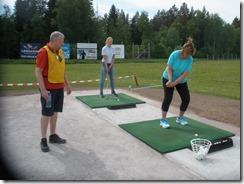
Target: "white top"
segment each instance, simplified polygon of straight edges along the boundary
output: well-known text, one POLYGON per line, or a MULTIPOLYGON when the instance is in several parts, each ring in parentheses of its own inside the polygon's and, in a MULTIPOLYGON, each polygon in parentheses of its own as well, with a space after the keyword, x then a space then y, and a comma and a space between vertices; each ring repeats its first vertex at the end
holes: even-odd
MULTIPOLYGON (((102 48, 102 56, 105 56, 106 54, 107 58, 107 62, 109 65, 112 61, 113 55, 115 55, 115 48, 113 46, 109 47, 110 46, 106 45, 102 48)), ((104 62, 104 59, 102 59, 102 62, 104 62)))

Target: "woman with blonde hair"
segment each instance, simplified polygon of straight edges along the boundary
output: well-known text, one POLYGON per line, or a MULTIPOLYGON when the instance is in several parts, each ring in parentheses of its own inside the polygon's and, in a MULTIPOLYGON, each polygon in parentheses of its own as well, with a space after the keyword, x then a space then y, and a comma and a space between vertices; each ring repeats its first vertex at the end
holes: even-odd
POLYGON ((111 94, 117 96, 118 96, 116 92, 115 91, 114 76, 114 72, 115 54, 115 49, 112 45, 113 43, 113 39, 112 37, 108 37, 106 40, 105 44, 106 44, 102 49, 102 53, 103 59, 102 57, 101 72, 101 77, 99 86, 100 88, 100 97, 103 98, 104 98, 103 90, 104 86, 104 84, 106 77, 107 73, 109 74, 110 80, 111 94))
POLYGON ((188 125, 188 123, 184 118, 183 116, 185 112, 186 111, 190 101, 190 95, 187 83, 187 77, 191 70, 192 69, 193 57, 192 57, 195 53, 195 49, 192 38, 188 38, 187 42, 183 45, 181 50, 177 50, 172 52, 168 59, 167 66, 163 73, 162 78, 162 83, 164 90, 164 100, 163 100, 161 109, 162 111, 162 118, 160 121, 160 125, 164 128, 170 128, 170 126, 166 118, 168 110, 172 100, 175 87, 181 98, 181 102, 179 115, 176 119, 176 123, 178 123, 182 125, 188 125))

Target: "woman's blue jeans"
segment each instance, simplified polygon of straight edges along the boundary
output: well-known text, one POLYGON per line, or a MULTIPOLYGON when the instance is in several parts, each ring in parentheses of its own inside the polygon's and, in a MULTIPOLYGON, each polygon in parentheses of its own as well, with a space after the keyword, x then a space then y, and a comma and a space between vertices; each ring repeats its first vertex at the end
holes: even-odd
MULTIPOLYGON (((110 84, 111 92, 114 92, 114 68, 112 65, 112 69, 111 67, 110 72, 108 72, 106 71, 104 63, 102 62, 101 66, 101 70, 100 85, 100 93, 103 93, 103 90, 105 81, 107 74, 108 73, 110 80, 110 84)), ((110 65, 111 64, 107 64, 108 68, 110 65)))

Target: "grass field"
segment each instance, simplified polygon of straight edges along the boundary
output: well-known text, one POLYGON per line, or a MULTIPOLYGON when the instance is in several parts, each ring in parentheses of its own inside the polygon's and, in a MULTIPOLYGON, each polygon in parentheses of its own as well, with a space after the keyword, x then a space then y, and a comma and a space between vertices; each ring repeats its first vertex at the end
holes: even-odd
MULTIPOLYGON (((188 84, 191 92, 214 96, 218 96, 240 100, 240 60, 230 60, 208 61, 200 60, 193 63, 192 71, 188 77, 188 84)), ((166 66, 166 61, 162 62, 132 62, 124 63, 120 62, 115 65, 115 76, 123 76, 136 74, 140 87, 157 85, 161 85, 161 76, 166 66)), ((35 73, 34 75, 35 65, 33 64, 4 64, 0 63, 0 83, 17 83, 36 82, 35 73)), ((69 81, 80 80, 100 79, 100 66, 99 61, 97 63, 89 64, 66 64, 66 70, 69 81)), ((135 83, 131 77, 127 79, 120 79, 116 80, 116 87, 127 87, 130 85, 135 88, 135 83)), ((36 88, 38 87, 0 87, 0 90, 20 89, 25 90, 36 88)), ((88 87, 93 86, 98 87, 98 82, 94 83, 85 83, 73 85, 75 87, 83 86, 88 87)))

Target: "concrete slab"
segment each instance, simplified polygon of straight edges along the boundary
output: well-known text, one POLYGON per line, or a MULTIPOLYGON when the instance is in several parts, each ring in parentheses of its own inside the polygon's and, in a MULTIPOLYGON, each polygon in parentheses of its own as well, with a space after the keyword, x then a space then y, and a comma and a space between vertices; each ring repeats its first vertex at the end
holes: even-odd
MULTIPOLYGON (((118 125, 120 124, 124 124, 137 122, 150 120, 154 119, 158 119, 161 117, 161 113, 158 108, 146 103, 147 104, 138 104, 137 103, 136 108, 130 108, 126 109, 114 110, 112 111, 106 108, 101 108, 93 109, 94 111, 105 118, 107 118, 107 120, 118 125)), ((171 112, 170 114, 169 112, 168 117, 170 117, 174 116, 171 112)))
MULTIPOLYGON (((145 144, 118 127, 119 122, 126 123, 161 117, 160 108, 161 104, 137 95, 132 92, 124 90, 117 90, 117 92, 122 92, 143 100, 148 103, 133 109, 116 110, 100 109, 92 110, 84 104, 77 100, 74 96, 85 94, 95 94, 99 92, 95 90, 93 91, 75 91, 69 96, 65 96, 64 107, 64 112, 59 114, 57 131, 60 136, 67 139, 67 144, 63 145, 59 145, 49 144, 50 152, 46 153, 41 152, 40 147, 40 109, 39 94, 18 96, 0 97, 1 107, 0 106, 1 128, 1 158, 4 159, 10 169, 19 179, 30 180, 240 180, 240 139, 238 135, 234 139, 234 147, 224 150, 209 154, 206 160, 202 161, 197 161, 190 150, 186 149, 162 155, 145 144)), ((226 129, 225 124, 216 121, 221 128, 226 129)), ((239 128, 232 127, 235 133, 240 131, 239 128)), ((175 114, 171 110, 171 115, 175 114)), ((208 123, 212 123, 209 119, 208 123)))
MULTIPOLYGON (((160 110, 156 107, 152 105, 147 102, 148 103, 142 104, 136 104, 136 108, 131 108, 114 110, 110 110, 107 108, 97 108, 91 109, 104 118, 106 118, 109 122, 117 124, 117 125, 137 122, 150 120, 154 119, 158 119, 162 116, 160 110)), ((97 91, 85 91, 87 92, 82 92, 78 95, 85 95, 83 96, 89 95, 93 95, 97 94, 97 91)), ((146 102, 149 100, 140 96, 135 97, 146 102)), ((167 117, 171 117, 175 115, 169 112, 167 117)), ((129 92, 127 91, 123 91, 125 94, 129 92)), ((109 91, 105 91, 105 93, 109 93, 109 91)))
POLYGON ((241 179, 240 172, 236 172, 240 169, 241 165, 240 160, 241 160, 240 153, 240 138, 235 136, 236 137, 232 137, 234 146, 223 150, 221 150, 208 154, 205 160, 200 160, 194 159, 194 155, 192 151, 188 149, 183 149, 176 152, 172 152, 168 154, 165 156, 174 160, 188 168, 190 168, 203 177, 207 180, 239 180, 241 179))

